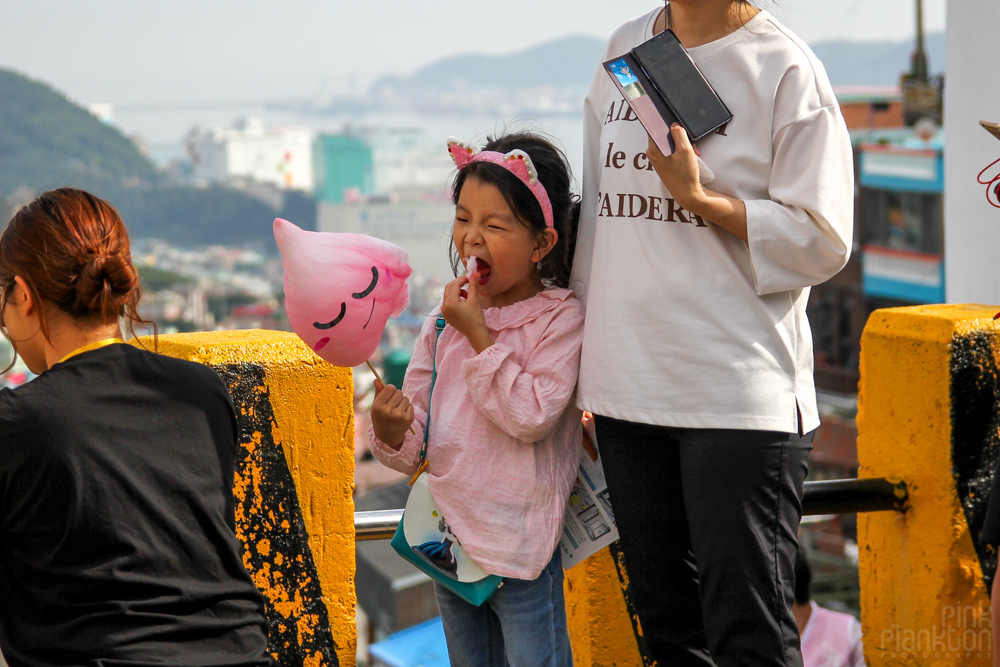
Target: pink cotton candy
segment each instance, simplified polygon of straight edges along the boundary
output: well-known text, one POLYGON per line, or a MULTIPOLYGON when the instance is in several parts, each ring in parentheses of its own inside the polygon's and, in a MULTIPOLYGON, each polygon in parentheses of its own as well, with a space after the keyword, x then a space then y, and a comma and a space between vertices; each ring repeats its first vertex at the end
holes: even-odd
POLYGON ((394 244, 362 234, 308 232, 281 218, 274 220, 274 233, 283 260, 286 311, 293 330, 305 343, 325 360, 337 366, 354 367, 368 360, 377 347, 389 317, 398 315, 409 304, 407 279, 412 273, 406 252, 394 244))
POLYGON ((470 255, 467 261, 467 275, 470 276, 478 270, 478 259, 475 255, 470 255))

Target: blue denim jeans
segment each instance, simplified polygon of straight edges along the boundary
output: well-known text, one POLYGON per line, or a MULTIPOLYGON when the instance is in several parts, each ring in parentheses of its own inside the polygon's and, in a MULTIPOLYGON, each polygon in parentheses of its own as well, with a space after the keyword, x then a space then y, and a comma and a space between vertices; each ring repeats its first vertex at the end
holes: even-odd
POLYGON ((442 619, 452 667, 572 667, 572 655, 567 628, 563 588, 563 573, 560 554, 558 550, 537 579, 531 581, 507 578, 489 601, 477 608, 441 586, 435 583, 436 596, 442 619))

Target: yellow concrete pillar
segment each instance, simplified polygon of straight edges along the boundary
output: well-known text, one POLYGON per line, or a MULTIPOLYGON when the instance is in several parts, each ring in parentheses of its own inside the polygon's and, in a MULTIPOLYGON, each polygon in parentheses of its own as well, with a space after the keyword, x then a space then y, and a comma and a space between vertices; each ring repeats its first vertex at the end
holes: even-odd
POLYGON ((996 554, 977 545, 997 452, 997 369, 995 353, 998 327, 992 318, 998 307, 959 305, 935 305, 875 311, 869 320, 861 341, 861 381, 858 416, 860 477, 902 477, 909 486, 910 506, 906 513, 886 512, 859 514, 860 576, 865 653, 869 666, 923 666, 992 665, 991 615, 987 587, 996 566, 996 554))
MULTIPOLYGON (((227 382, 236 408, 241 447, 234 483, 237 535, 244 544, 244 563, 265 598, 271 636, 270 649, 282 666, 354 666, 356 645, 354 573, 355 569, 353 483, 353 387, 351 370, 330 366, 306 347, 295 334, 260 330, 161 335, 158 352, 210 365, 227 382)), ((151 339, 142 340, 150 348, 151 339)))
POLYGON ((657 663, 650 657, 641 636, 641 627, 631 604, 629 582, 621 551, 615 543, 566 572, 564 583, 567 611, 567 617, 575 664, 592 667, 652 667, 657 663))

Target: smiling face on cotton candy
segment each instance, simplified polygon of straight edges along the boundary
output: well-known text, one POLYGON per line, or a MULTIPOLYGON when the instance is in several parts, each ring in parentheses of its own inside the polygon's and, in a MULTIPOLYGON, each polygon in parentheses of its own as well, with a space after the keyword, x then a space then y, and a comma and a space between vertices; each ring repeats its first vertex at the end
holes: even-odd
POLYGON ((397 315, 409 304, 407 279, 412 273, 406 252, 394 244, 369 236, 358 234, 308 232, 281 218, 274 221, 274 233, 283 261, 286 311, 293 330, 305 343, 325 360, 337 366, 352 367, 362 364, 374 353, 389 318, 397 315))

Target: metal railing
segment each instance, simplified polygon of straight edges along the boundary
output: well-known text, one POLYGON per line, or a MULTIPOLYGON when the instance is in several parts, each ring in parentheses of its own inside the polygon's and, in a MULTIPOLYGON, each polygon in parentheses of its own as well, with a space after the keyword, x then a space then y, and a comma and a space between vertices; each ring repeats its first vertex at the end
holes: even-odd
MULTIPOLYGON (((803 514, 807 516, 883 511, 906 511, 909 492, 905 482, 898 478, 867 478, 806 482, 804 486, 803 514)), ((396 531, 403 514, 403 509, 355 512, 356 541, 390 539, 396 531)))
POLYGON ((403 509, 393 509, 391 510, 369 511, 355 512, 355 521, 356 541, 391 539, 395 532, 402 518, 403 509))
POLYGON ((804 484, 803 515, 808 516, 883 511, 906 511, 909 497, 906 482, 899 478, 865 478, 808 482, 804 484))

